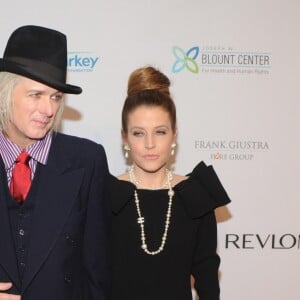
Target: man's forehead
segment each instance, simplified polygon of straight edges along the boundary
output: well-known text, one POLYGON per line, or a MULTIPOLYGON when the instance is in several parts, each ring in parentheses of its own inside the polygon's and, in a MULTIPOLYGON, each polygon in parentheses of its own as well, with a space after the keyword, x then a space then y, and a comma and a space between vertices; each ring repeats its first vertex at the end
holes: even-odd
POLYGON ((19 78, 17 82, 16 87, 18 86, 23 88, 27 90, 45 91, 49 91, 53 93, 63 93, 58 90, 47 85, 38 81, 32 79, 19 75, 19 78))

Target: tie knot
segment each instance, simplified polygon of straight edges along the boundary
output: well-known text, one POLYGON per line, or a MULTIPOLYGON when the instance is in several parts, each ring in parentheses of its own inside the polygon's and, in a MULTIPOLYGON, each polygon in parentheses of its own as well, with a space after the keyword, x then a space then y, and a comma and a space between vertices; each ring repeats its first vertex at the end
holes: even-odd
POLYGON ((25 151, 23 151, 23 153, 22 151, 18 157, 17 156, 16 163, 20 163, 27 164, 30 158, 29 154, 25 151))

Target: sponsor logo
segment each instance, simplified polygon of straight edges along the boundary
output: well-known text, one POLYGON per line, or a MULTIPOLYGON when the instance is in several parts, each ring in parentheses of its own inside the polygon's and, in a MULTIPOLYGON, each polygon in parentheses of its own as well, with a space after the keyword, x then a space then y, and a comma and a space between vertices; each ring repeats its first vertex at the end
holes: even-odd
POLYGON ((197 63, 196 60, 199 54, 199 47, 193 47, 189 49, 186 53, 179 47, 175 46, 174 48, 173 46, 173 56, 174 54, 176 60, 175 61, 172 68, 172 72, 175 73, 179 72, 186 68, 188 70, 193 73, 197 73, 199 72, 199 68, 197 63))
POLYGON ((283 234, 270 234, 272 233, 266 234, 251 233, 245 234, 230 233, 225 235, 225 249, 249 250, 256 249, 266 249, 281 250, 296 249, 300 249, 300 234, 285 233, 283 234))
POLYGON ((176 73, 187 70, 194 74, 201 73, 215 73, 238 74, 257 74, 255 75, 269 74, 271 67, 271 52, 251 51, 240 51, 236 50, 231 47, 215 46, 203 46, 205 47, 193 46, 186 51, 178 46, 174 46, 172 50, 175 60, 172 66, 172 72, 176 73))
POLYGON ((68 52, 68 61, 67 65, 69 73, 70 72, 92 72, 95 70, 96 66, 100 59, 100 57, 90 52, 68 52))
POLYGON ((235 160, 239 161, 244 160, 253 160, 258 152, 265 152, 270 150, 269 144, 267 141, 253 140, 194 140, 194 148, 200 151, 204 151, 208 153, 211 160, 235 160))

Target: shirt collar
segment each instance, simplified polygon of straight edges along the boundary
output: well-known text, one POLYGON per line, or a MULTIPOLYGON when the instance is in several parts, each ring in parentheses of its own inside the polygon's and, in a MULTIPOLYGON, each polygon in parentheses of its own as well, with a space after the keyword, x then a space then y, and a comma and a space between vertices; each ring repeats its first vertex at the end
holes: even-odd
POLYGON ((0 131, 0 153, 4 162, 5 168, 7 169, 11 168, 14 163, 19 155, 23 150, 27 151, 31 158, 40 163, 44 165, 47 163, 48 156, 52 140, 52 133, 48 133, 43 139, 39 140, 35 143, 23 149, 11 141, 0 131))

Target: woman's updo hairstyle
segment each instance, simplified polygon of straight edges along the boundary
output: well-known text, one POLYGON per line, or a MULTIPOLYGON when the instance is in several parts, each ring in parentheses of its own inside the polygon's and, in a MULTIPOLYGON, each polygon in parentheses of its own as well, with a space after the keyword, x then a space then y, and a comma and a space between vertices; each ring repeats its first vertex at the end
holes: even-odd
POLYGON ((176 108, 169 91, 170 82, 167 76, 166 76, 155 68, 149 66, 137 69, 130 74, 128 82, 127 97, 124 104, 122 112, 122 128, 124 133, 127 134, 128 124, 128 114, 138 107, 143 105, 150 106, 157 106, 162 107, 165 111, 169 113, 172 129, 175 130, 176 128, 176 108))

